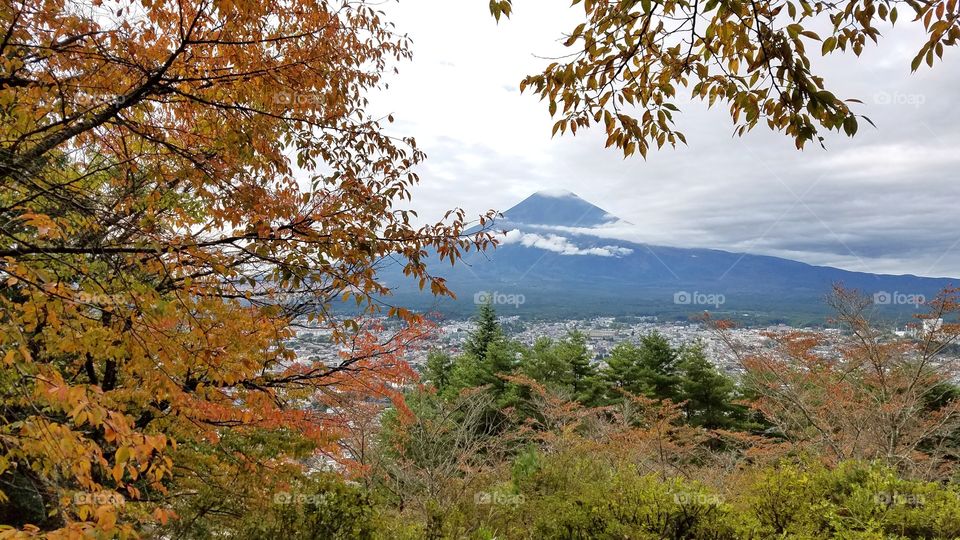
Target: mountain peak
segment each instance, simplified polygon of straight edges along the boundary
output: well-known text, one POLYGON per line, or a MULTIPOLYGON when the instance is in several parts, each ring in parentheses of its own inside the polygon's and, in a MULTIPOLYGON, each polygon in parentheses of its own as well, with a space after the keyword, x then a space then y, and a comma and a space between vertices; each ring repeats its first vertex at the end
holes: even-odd
POLYGON ((582 199, 573 192, 565 189, 558 188, 554 189, 549 188, 547 189, 542 189, 535 192, 531 197, 556 198, 573 198, 582 199))
POLYGON ((536 192, 508 210, 504 212, 506 220, 515 224, 542 225, 557 225, 575 227, 593 227, 617 221, 617 217, 581 198, 571 191, 560 189, 544 189, 536 192))

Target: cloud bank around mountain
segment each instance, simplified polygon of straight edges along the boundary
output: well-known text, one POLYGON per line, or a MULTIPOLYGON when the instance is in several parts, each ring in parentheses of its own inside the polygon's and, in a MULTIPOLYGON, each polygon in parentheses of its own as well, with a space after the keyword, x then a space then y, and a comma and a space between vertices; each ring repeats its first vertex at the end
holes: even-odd
POLYGON ((527 247, 532 247, 549 251, 564 255, 590 255, 606 257, 620 257, 632 254, 632 249, 612 245, 604 246, 580 247, 573 243, 568 238, 553 234, 542 235, 535 233, 525 233, 518 229, 512 229, 505 234, 501 241, 501 245, 518 244, 527 247))

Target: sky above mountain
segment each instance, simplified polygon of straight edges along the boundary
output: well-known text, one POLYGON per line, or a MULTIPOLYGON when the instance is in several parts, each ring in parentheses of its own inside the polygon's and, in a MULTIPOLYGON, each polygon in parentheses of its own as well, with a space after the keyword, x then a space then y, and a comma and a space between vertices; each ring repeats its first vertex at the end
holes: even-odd
POLYGON ((517 2, 514 18, 497 25, 487 12, 486 2, 437 2, 408 0, 383 6, 399 29, 414 38, 414 60, 401 65, 388 90, 373 99, 380 111, 394 113, 396 134, 415 136, 429 158, 419 171, 423 182, 415 191, 413 207, 425 218, 437 217, 451 206, 461 206, 474 215, 490 208, 505 210, 539 189, 570 190, 628 222, 609 229, 610 234, 636 242, 685 247, 706 247, 777 256, 857 271, 941 276, 960 275, 960 232, 950 223, 960 191, 956 172, 960 163, 960 113, 953 103, 960 80, 960 51, 948 51, 942 64, 910 74, 909 63, 922 35, 910 24, 887 31, 881 45, 868 47, 860 59, 843 55, 817 62, 829 86, 841 96, 863 100, 857 111, 870 117, 879 128, 864 126, 853 140, 835 133, 827 135, 827 150, 811 146, 799 153, 790 139, 761 127, 742 138, 731 137, 732 126, 724 110, 709 110, 699 102, 682 103, 678 124, 689 140, 689 146, 652 152, 648 159, 622 159, 618 153, 604 148, 601 130, 582 131, 578 136, 550 138, 552 122, 542 102, 517 90, 522 77, 541 68, 562 49, 555 40, 574 18, 562 5, 548 0, 517 2))

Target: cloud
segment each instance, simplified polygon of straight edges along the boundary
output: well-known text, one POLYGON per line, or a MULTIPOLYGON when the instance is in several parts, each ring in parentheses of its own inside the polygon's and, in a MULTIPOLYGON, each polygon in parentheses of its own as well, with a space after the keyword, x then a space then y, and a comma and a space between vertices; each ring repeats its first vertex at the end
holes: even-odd
POLYGON ((581 248, 572 243, 569 239, 554 234, 542 235, 534 233, 524 233, 518 229, 512 229, 506 233, 501 241, 503 245, 518 243, 526 247, 532 247, 558 253, 562 255, 591 255, 605 257, 620 257, 632 254, 632 249, 612 245, 581 248))

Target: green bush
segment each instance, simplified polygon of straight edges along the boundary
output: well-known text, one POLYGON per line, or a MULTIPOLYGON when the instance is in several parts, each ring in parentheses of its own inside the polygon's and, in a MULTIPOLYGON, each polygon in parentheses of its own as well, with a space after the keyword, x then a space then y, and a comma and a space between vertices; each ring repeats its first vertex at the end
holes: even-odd
POLYGON ((446 508, 434 508, 427 516, 395 515, 380 531, 381 538, 652 539, 764 539, 768 538, 821 539, 960 538, 960 492, 957 485, 906 480, 882 465, 847 462, 833 470, 814 463, 783 463, 778 466, 736 472, 721 494, 693 481, 640 473, 633 464, 606 460, 600 455, 563 454, 544 456, 532 450, 521 453, 511 466, 512 479, 486 486, 482 491, 465 493, 463 499, 446 508))
POLYGON ((362 488, 346 483, 337 477, 319 476, 305 480, 301 485, 292 487, 290 491, 275 494, 273 504, 259 512, 244 517, 238 524, 237 530, 227 536, 238 539, 283 538, 297 540, 340 540, 373 538, 374 530, 373 521, 374 507, 368 494, 362 488))
POLYGON ((657 475, 641 474, 627 464, 610 464, 601 459, 572 455, 537 456, 524 452, 513 465, 514 481, 492 488, 490 500, 484 502, 482 521, 475 530, 477 539, 492 534, 499 538, 690 538, 737 538, 728 506, 717 496, 699 485, 678 480, 662 481, 657 475))
POLYGON ((943 485, 935 483, 904 480, 887 467, 848 461, 833 470, 814 464, 784 464, 778 468, 759 471, 753 475, 752 481, 734 503, 741 510, 754 516, 759 524, 756 533, 763 537, 786 535, 792 538, 960 538, 960 493, 956 484, 943 485))

